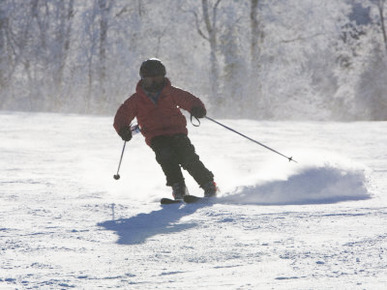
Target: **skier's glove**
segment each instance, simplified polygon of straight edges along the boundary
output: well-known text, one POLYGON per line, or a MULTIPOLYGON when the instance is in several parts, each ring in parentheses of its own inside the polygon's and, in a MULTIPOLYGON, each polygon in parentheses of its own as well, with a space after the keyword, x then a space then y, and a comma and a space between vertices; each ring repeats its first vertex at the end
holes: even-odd
POLYGON ((132 139, 132 135, 131 128, 129 127, 124 127, 120 129, 119 133, 118 133, 121 138, 125 141, 130 141, 132 139))
POLYGON ((192 107, 190 112, 192 116, 198 118, 202 118, 206 116, 206 109, 204 107, 200 106, 194 106, 192 107))

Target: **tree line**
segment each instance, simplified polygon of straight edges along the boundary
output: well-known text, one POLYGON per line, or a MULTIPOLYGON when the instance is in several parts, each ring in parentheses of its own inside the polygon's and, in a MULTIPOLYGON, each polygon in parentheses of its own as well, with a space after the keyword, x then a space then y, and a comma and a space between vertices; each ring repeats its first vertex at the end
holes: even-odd
POLYGON ((222 117, 285 120, 311 119, 316 120, 387 120, 387 39, 385 19, 386 0, 331 0, 327 1, 289 0, 159 0, 1 0, 0 5, 0 110, 11 110, 112 114, 123 100, 134 92, 134 87, 139 79, 138 70, 142 61, 155 56, 165 63, 168 76, 174 84, 190 91, 205 101, 211 114, 222 117))

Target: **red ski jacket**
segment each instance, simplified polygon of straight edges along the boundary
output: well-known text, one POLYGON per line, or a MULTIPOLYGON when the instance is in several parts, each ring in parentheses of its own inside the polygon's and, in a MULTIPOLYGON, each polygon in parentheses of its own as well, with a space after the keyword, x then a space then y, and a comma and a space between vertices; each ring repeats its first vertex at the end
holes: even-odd
POLYGON ((153 137, 163 135, 188 134, 186 126, 187 124, 186 119, 181 112, 180 108, 189 111, 195 106, 205 107, 201 100, 190 93, 181 89, 175 87, 171 85, 170 81, 166 78, 166 84, 160 94, 157 104, 154 103, 145 93, 141 85, 141 81, 138 82, 135 93, 122 104, 117 111, 114 121, 114 127, 117 133, 124 127, 130 126, 130 124, 135 117, 147 144, 150 145, 153 137))

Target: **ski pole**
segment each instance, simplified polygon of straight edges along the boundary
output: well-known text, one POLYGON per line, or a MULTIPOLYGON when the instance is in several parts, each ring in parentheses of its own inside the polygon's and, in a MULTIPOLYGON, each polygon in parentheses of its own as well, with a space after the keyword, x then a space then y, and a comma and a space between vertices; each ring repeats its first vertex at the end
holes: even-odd
POLYGON ((124 143, 120 159, 119 164, 117 171, 117 172, 118 173, 113 176, 115 180, 121 179, 120 178, 119 172, 121 164, 123 158, 124 150, 125 152, 126 141, 124 141, 124 143))
POLYGON ((205 118, 227 129, 249 140, 265 148, 282 156, 288 159, 290 163, 290 161, 292 161, 296 163, 298 163, 297 161, 292 158, 294 157, 289 157, 267 146, 245 135, 223 124, 207 116, 205 116, 205 118))

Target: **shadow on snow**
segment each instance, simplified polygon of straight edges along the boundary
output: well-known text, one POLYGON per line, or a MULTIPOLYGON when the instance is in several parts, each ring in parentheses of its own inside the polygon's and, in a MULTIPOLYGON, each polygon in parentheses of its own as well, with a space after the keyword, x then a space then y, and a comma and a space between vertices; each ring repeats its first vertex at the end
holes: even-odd
POLYGON ((201 208, 211 206, 211 204, 198 204, 186 206, 182 206, 178 203, 173 205, 163 206, 160 210, 156 210, 149 213, 141 213, 130 218, 106 221, 98 224, 108 230, 115 231, 119 237, 117 244, 129 245, 142 244, 148 239, 154 236, 179 232, 196 227, 197 223, 178 223, 181 218, 192 214, 201 208))

